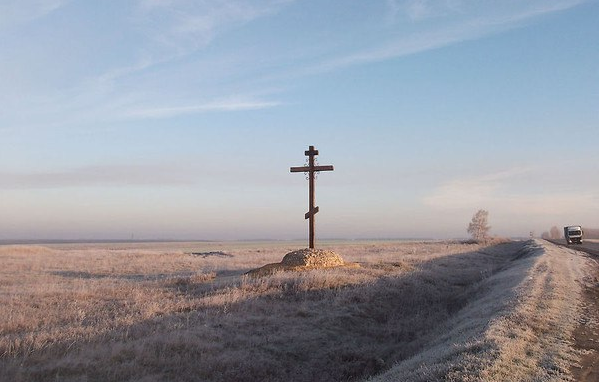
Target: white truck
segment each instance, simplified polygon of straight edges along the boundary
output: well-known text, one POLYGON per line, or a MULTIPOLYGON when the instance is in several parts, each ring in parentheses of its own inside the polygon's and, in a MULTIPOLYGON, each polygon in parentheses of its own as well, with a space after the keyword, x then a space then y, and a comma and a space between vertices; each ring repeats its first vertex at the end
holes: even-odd
POLYGON ((583 231, 581 226, 567 226, 565 227, 564 228, 564 237, 568 245, 570 244, 579 243, 577 244, 582 244, 583 240, 583 231))

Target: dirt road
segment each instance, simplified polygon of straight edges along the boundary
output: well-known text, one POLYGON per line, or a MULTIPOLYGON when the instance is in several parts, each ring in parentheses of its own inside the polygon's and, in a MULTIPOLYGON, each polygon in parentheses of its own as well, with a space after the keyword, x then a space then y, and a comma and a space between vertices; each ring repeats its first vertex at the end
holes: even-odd
POLYGON ((557 240, 548 240, 556 244, 565 246, 574 250, 586 252, 595 256, 599 256, 599 240, 586 240, 581 244, 577 244, 567 245, 564 238, 557 240))
POLYGON ((583 244, 579 246, 582 248, 578 249, 576 248, 578 245, 574 247, 574 249, 581 250, 594 255, 599 256, 599 240, 585 240, 583 244))
POLYGON ((574 347, 583 353, 580 362, 580 366, 572 367, 571 371, 575 380, 584 382, 599 381, 599 271, 599 240, 585 240, 584 244, 567 245, 563 239, 552 241, 554 243, 565 247, 574 250, 587 253, 595 262, 593 279, 590 284, 585 285, 582 296, 584 300, 583 307, 583 318, 573 333, 575 341, 574 347))
POLYGON ((584 303, 585 318, 574 332, 576 342, 575 347, 585 352, 580 361, 581 367, 572 370, 572 373, 576 380, 586 382, 599 381, 599 287, 599 242, 594 242, 586 241, 582 246, 581 250, 585 251, 595 258, 595 269, 594 286, 587 286, 583 293, 584 303))

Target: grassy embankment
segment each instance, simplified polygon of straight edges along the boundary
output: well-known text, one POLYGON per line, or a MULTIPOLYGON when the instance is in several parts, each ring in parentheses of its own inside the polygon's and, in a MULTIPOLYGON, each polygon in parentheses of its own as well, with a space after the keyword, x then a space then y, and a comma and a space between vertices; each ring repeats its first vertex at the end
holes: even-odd
POLYGON ((484 247, 454 243, 383 243, 338 244, 328 247, 342 254, 347 261, 361 262, 362 268, 318 270, 296 273, 280 273, 259 279, 243 276, 244 271, 280 260, 285 253, 296 248, 284 243, 265 245, 186 244, 146 246, 140 249, 115 245, 91 246, 75 245, 63 247, 11 246, 0 247, 0 355, 0 380, 157 380, 268 381, 357 380, 381 373, 381 377, 417 372, 412 376, 468 375, 468 369, 447 370, 447 355, 422 374, 422 361, 417 359, 431 349, 454 349, 449 354, 474 354, 468 346, 456 347, 452 341, 481 341, 477 372, 499 375, 500 363, 490 361, 501 347, 478 338, 489 330, 489 315, 502 312, 513 302, 508 295, 488 293, 522 284, 540 256, 534 249, 522 255, 523 242, 484 247), (199 246, 208 256, 193 256, 186 253, 199 246), (474 312, 480 316, 476 324, 466 320, 474 312), (461 330, 474 337, 455 336, 452 330, 461 330), (223 251, 232 256, 219 256, 218 251, 223 251))

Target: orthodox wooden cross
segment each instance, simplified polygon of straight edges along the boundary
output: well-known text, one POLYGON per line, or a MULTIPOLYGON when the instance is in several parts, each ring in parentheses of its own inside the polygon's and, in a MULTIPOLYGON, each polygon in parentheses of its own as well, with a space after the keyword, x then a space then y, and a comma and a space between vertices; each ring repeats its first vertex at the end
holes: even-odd
POLYGON ((307 157, 308 155, 308 165, 301 167, 291 167, 290 172, 303 172, 308 175, 309 185, 309 210, 305 215, 305 219, 309 219, 309 248, 314 248, 314 229, 315 225, 314 221, 315 215, 319 210, 319 206, 315 206, 315 173, 322 171, 333 171, 334 169, 332 165, 319 166, 315 164, 315 156, 319 154, 318 150, 315 150, 314 146, 309 146, 309 150, 304 152, 307 157))

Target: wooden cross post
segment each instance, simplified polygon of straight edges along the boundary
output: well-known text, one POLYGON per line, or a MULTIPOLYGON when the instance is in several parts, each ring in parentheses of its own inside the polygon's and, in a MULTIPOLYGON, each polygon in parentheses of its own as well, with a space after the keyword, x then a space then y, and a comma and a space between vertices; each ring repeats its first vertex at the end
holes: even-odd
POLYGON ((315 225, 314 221, 315 217, 314 215, 319 211, 319 207, 315 205, 315 173, 322 171, 333 171, 334 169, 332 165, 319 166, 315 165, 315 156, 319 154, 318 150, 315 150, 314 146, 309 146, 309 150, 305 151, 305 155, 309 157, 308 166, 298 167, 291 167, 290 172, 303 172, 308 174, 309 184, 309 210, 305 215, 305 219, 309 219, 309 248, 314 249, 314 229, 315 225))

